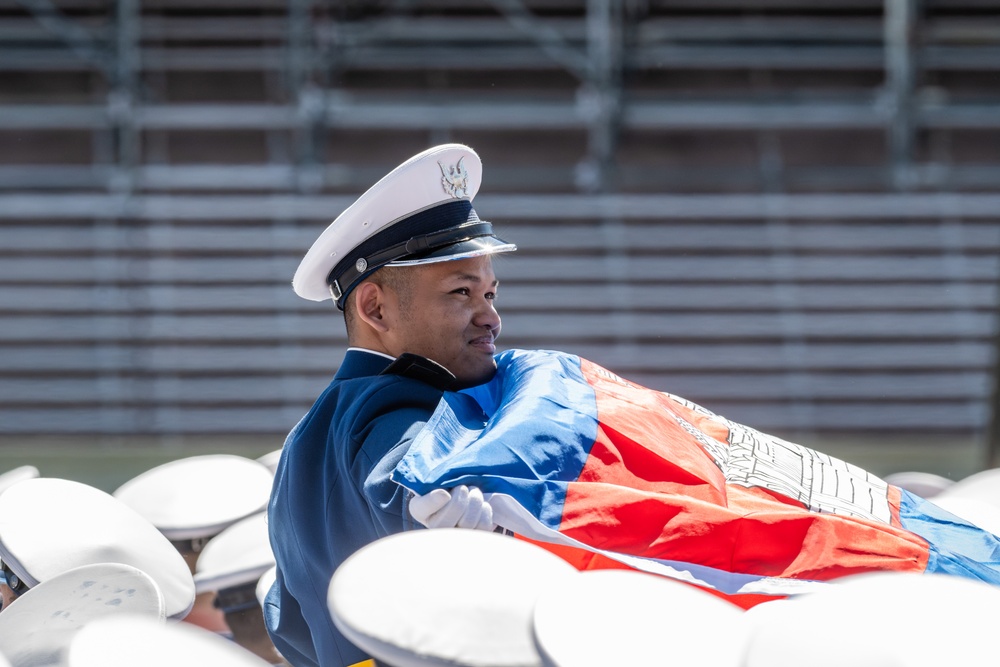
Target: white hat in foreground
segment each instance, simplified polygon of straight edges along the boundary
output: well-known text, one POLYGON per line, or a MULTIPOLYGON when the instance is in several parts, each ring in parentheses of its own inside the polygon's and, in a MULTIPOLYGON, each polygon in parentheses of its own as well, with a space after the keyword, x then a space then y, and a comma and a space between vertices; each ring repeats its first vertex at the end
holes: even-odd
POLYGON ((402 163, 375 184, 344 211, 321 233, 303 258, 292 280, 293 290, 301 297, 317 302, 332 298, 342 310, 343 300, 357 284, 373 271, 385 265, 400 266, 445 261, 512 251, 517 247, 494 236, 491 223, 480 220, 471 203, 479 188, 482 177, 482 165, 478 155, 469 147, 458 144, 446 144, 430 148, 402 163))
POLYGON ((164 601, 159 589, 149 575, 131 566, 115 563, 99 563, 75 568, 49 579, 24 593, 0 614, 0 648, 15 666, 55 664, 62 656, 76 632, 86 624, 98 618, 120 614, 141 615, 160 622, 164 620, 164 601))
POLYGON ((180 553, 152 524, 129 507, 104 491, 78 482, 55 478, 36 478, 22 481, 0 494, 0 558, 8 577, 8 585, 18 594, 69 570, 85 565, 110 562, 130 565, 143 571, 155 581, 164 597, 166 616, 180 619, 189 612, 194 602, 195 590, 190 570, 180 553))
POLYGON ((535 639, 544 664, 559 667, 605 667, 609 665, 696 665, 700 667, 737 667, 744 648, 741 620, 743 609, 712 594, 681 582, 632 570, 596 570, 581 572, 547 587, 540 595, 535 607, 533 623, 535 639))
POLYGON ((742 667, 844 667, 881 667, 887 665, 914 667, 982 664, 983 656, 996 654, 996 609, 1000 608, 1000 588, 983 582, 948 575, 882 572, 846 577, 812 593, 780 603, 770 603, 759 613, 745 615, 750 638, 742 667))
POLYGON ((69 647, 64 665, 70 667, 176 667, 183 665, 222 667, 264 667, 270 664, 242 647, 214 633, 189 624, 176 622, 156 623, 149 619, 132 615, 120 615, 93 621, 77 632, 69 647))
POLYGON ((266 466, 252 459, 240 456, 219 454, 187 457, 162 464, 144 472, 120 486, 113 495, 150 521, 169 539, 174 541, 212 537, 239 520, 266 509, 274 476, 266 466))
POLYGON ((532 637, 531 618, 535 601, 542 590, 564 577, 574 576, 578 572, 562 559, 541 548, 518 539, 484 531, 457 528, 408 531, 377 540, 352 555, 335 571, 328 592, 328 605, 334 623, 346 638, 378 660, 395 667, 525 667, 541 665, 532 637))

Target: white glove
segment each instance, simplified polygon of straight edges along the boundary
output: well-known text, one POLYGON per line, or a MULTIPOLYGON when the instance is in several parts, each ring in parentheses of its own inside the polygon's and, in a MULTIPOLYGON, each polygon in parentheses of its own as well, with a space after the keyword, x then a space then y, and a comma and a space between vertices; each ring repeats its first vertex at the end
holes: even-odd
POLYGON ((450 490, 436 489, 427 494, 414 496, 409 503, 409 510, 412 517, 428 528, 454 527, 487 530, 493 530, 492 507, 485 499, 480 488, 461 485, 450 490))

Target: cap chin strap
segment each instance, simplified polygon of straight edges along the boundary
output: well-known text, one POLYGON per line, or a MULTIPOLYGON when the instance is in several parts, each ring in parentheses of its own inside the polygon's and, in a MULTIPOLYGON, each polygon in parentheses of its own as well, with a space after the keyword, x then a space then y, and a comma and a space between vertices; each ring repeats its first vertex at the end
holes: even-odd
POLYGON ((481 237, 493 235, 492 223, 480 221, 464 224, 438 231, 413 237, 369 256, 359 258, 336 278, 330 275, 327 280, 331 295, 340 308, 340 301, 351 286, 362 274, 372 271, 401 258, 428 252, 450 245, 481 237))

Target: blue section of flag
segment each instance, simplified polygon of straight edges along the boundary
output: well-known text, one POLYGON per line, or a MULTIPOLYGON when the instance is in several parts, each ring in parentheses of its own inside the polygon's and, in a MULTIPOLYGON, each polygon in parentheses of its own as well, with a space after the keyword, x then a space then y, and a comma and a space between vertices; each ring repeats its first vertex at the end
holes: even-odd
POLYGON ((1000 585, 1000 539, 935 505, 929 501, 901 489, 900 521, 903 528, 918 535, 928 542, 929 550, 928 563, 925 572, 950 574, 976 579, 1000 585))
POLYGON ((578 479, 596 438, 598 423, 594 391, 581 373, 579 357, 560 353, 514 350, 497 355, 498 371, 492 382, 464 393, 447 395, 393 474, 393 479, 418 493, 465 484, 479 486, 485 493, 507 493, 530 511, 547 527, 559 529, 567 484, 578 479))

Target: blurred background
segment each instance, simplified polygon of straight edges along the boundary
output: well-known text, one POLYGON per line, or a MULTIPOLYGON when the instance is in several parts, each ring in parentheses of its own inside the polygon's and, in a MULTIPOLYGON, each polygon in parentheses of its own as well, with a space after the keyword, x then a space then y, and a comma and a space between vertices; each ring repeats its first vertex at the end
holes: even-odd
POLYGON ((996 395, 1000 250, 1000 2, 979 0, 537 0, 0 0, 0 469, 23 464, 109 490, 160 461, 201 453, 260 455, 275 449, 333 375, 346 348, 343 321, 332 305, 302 301, 290 289, 291 276, 312 241, 351 201, 398 163, 434 143, 469 143, 484 159, 484 181, 475 209, 521 250, 498 261, 504 348, 555 348, 579 354, 641 384, 683 396, 734 420, 846 459, 879 474, 920 469, 957 479, 999 462, 996 395))

